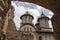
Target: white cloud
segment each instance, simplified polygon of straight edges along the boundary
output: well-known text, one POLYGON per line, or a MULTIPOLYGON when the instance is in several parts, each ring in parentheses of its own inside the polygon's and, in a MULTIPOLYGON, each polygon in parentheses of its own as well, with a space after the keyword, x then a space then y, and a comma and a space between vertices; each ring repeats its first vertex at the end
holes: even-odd
POLYGON ((52 28, 52 24, 51 20, 47 21, 49 22, 49 27, 52 28))
POLYGON ((29 14, 32 14, 32 16, 40 16, 40 14, 38 10, 34 9, 29 9, 27 10, 31 13, 29 14))

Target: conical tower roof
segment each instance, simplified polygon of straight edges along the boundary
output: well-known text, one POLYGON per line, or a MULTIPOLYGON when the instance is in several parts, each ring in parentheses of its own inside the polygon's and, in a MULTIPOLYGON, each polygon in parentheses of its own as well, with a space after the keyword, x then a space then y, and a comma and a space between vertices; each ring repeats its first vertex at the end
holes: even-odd
POLYGON ((42 10, 42 13, 40 17, 38 19, 39 22, 39 19, 44 18, 48 18, 49 19, 43 12, 42 10))
POLYGON ((48 17, 42 12, 41 17, 40 15, 40 19, 42 17, 48 17))
POLYGON ((23 16, 31 16, 33 19, 33 16, 29 14, 28 10, 25 14, 20 17, 21 20, 23 16))

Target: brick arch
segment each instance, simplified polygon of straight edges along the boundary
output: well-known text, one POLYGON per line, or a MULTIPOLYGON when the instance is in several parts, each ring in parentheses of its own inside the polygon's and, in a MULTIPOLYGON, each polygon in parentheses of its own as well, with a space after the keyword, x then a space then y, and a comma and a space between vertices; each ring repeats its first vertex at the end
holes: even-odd
POLYGON ((59 34, 60 36, 60 25, 59 27, 60 22, 59 24, 60 18, 59 20, 60 14, 59 15, 60 11, 60 0, 20 0, 18 1, 23 1, 30 2, 40 5, 46 8, 51 10, 54 14, 53 19, 52 17, 52 21, 53 27, 55 32, 54 32, 57 40, 59 40, 60 38, 59 34))

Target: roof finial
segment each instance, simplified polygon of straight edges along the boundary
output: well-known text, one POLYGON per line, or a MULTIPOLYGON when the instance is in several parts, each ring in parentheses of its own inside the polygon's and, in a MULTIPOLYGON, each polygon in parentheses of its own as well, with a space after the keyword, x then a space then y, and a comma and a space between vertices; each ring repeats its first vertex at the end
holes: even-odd
POLYGON ((41 16, 42 17, 46 17, 44 13, 43 14, 43 10, 41 16))
POLYGON ((27 12, 26 10, 26 14, 29 14, 28 10, 27 12))

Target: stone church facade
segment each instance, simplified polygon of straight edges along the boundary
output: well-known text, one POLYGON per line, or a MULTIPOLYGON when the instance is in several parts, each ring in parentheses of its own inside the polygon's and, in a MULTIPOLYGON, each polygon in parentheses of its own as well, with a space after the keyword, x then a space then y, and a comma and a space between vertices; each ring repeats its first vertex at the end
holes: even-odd
POLYGON ((14 18, 14 10, 13 10, 13 7, 11 8, 10 9, 8 13, 8 16, 6 17, 9 20, 7 21, 8 23, 5 24, 4 28, 5 27, 4 29, 6 32, 5 32, 6 39, 5 40, 56 40, 54 39, 54 32, 52 31, 52 28, 49 28, 49 24, 48 23, 49 18, 45 16, 43 13, 42 13, 40 18, 38 18, 38 20, 37 19, 38 23, 37 23, 35 25, 32 22, 34 18, 32 15, 30 15, 28 11, 23 15, 20 18, 22 21, 20 25, 21 25, 19 31, 17 31, 14 21, 13 21, 13 18, 14 18), (8 25, 7 24, 8 24, 8 25), (7 25, 7 26, 6 26, 7 25))

